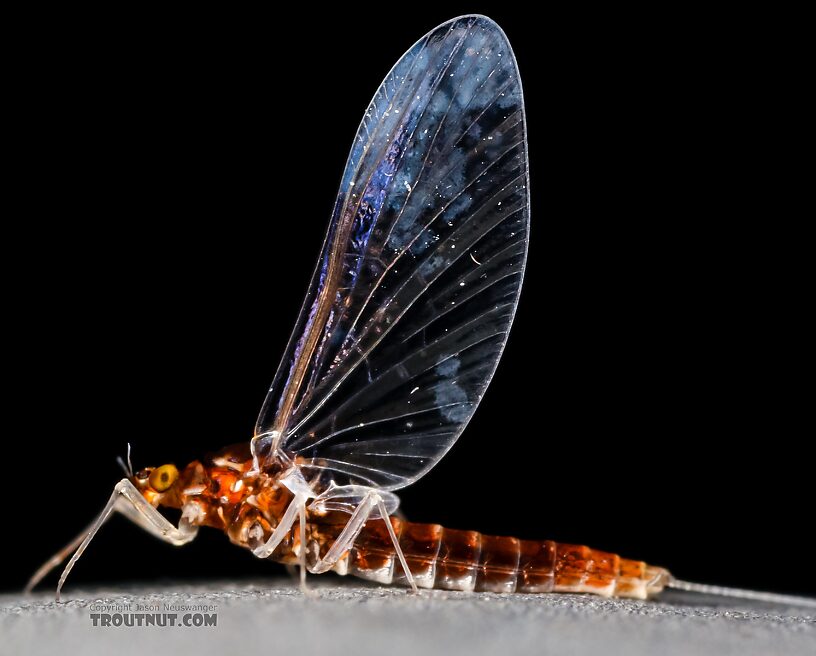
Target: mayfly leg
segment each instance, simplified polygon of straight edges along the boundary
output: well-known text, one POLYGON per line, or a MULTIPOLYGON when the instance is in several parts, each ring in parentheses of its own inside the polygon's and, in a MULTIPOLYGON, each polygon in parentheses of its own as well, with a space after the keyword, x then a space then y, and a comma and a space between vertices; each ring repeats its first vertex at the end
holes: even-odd
POLYGON ((279 523, 265 543, 253 549, 253 554, 259 558, 266 558, 272 555, 277 547, 287 535, 294 524, 295 520, 300 514, 302 508, 305 508, 306 501, 306 497, 298 493, 290 503, 279 523))
POLYGON ((142 496, 129 480, 123 479, 117 487, 122 486, 115 504, 115 509, 137 525, 158 538, 175 546, 182 546, 196 537, 198 526, 191 524, 183 516, 177 528, 170 522, 142 496))
POLYGON ((92 531, 97 520, 96 520, 79 534, 67 545, 48 560, 35 572, 29 580, 24 589, 24 593, 30 593, 48 573, 58 566, 76 550, 91 530, 92 531))
POLYGON ((301 589, 304 593, 307 591, 306 580, 306 508, 305 501, 299 506, 299 523, 300 545, 299 561, 300 567, 300 583, 301 589))
POLYGON ((387 527, 393 546, 403 568, 406 577, 414 593, 419 591, 414 580, 390 520, 385 504, 379 494, 372 490, 367 492, 343 529, 326 554, 310 570, 315 573, 322 573, 327 571, 336 564, 341 557, 352 547, 375 506, 378 508, 380 515, 387 527))
POLYGON ((378 509, 384 521, 390 536, 397 555, 402 566, 405 575, 414 593, 418 593, 418 589, 403 552, 400 545, 384 503, 381 497, 377 495, 377 501, 378 509))
POLYGON ((290 531, 296 519, 299 519, 300 549, 299 560, 301 589, 306 593, 306 496, 297 493, 290 503, 279 523, 265 543, 253 549, 253 554, 259 558, 266 558, 272 555, 277 547, 290 531))
POLYGON ((122 479, 115 487, 111 496, 101 512, 87 530, 80 535, 37 570, 25 588, 29 591, 46 575, 57 566, 73 551, 73 555, 66 566, 59 580, 55 599, 60 600, 60 592, 71 570, 97 532, 114 511, 118 511, 142 528, 166 542, 178 546, 188 543, 196 536, 198 528, 182 520, 177 528, 160 514, 141 494, 128 479, 122 479))

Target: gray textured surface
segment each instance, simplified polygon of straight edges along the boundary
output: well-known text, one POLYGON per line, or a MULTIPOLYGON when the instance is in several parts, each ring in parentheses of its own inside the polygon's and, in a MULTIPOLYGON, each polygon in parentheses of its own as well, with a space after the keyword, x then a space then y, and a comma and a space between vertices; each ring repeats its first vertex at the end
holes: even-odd
POLYGON ((313 594, 306 598, 288 581, 157 586, 114 590, 67 590, 66 601, 56 605, 50 592, 27 597, 0 595, 0 654, 161 654, 206 653, 311 654, 452 654, 600 654, 723 655, 816 654, 816 618, 813 610, 714 599, 671 592, 660 602, 612 601, 577 595, 500 595, 423 591, 417 598, 400 589, 338 585, 336 579, 314 582, 313 594), (101 603, 216 604, 218 626, 207 628, 167 627, 93 627, 90 617, 92 604, 101 603))

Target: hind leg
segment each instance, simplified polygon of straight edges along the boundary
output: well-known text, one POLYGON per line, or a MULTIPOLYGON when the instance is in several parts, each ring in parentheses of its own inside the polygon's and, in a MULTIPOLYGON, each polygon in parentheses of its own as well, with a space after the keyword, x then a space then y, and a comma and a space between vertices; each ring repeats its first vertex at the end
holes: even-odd
POLYGON ((340 534, 324 556, 310 569, 315 573, 325 572, 332 568, 338 561, 352 546, 375 507, 385 523, 394 548, 405 573, 407 579, 413 591, 419 592, 406 561, 383 500, 376 490, 371 489, 363 497, 340 534))

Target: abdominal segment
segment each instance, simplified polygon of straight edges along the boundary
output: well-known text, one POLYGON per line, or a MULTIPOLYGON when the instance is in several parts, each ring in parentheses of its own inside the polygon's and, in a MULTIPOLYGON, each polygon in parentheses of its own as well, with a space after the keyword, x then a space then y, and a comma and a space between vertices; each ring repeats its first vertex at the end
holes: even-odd
MULTIPOLYGON (((667 570, 580 545, 484 535, 475 531, 449 529, 436 524, 417 524, 392 517, 391 521, 416 584, 421 588, 508 593, 572 592, 645 599, 659 593, 671 579, 667 570)), ((383 521, 377 520, 368 522, 352 547, 333 569, 340 574, 348 574, 385 584, 407 585, 407 580, 383 521)), ((342 523, 311 523, 309 553, 323 555, 342 528, 342 523)))

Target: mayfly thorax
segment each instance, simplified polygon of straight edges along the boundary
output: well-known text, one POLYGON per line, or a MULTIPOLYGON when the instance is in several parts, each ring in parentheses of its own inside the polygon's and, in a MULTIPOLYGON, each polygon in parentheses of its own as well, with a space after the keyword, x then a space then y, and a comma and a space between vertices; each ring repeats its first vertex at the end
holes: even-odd
POLYGON ((784 597, 689 584, 675 579, 666 570, 583 546, 488 535, 405 521, 394 516, 400 501, 394 492, 417 481, 442 458, 468 424, 497 367, 516 309, 526 261, 530 213, 526 123, 521 83, 514 55, 502 30, 486 16, 464 16, 440 25, 417 42, 391 69, 366 110, 351 148, 325 241, 302 310, 258 418, 254 437, 180 469, 168 464, 133 472, 128 459, 126 474, 93 524, 34 574, 29 589, 72 553, 58 585, 114 510, 166 542, 180 546, 192 540, 201 526, 223 529, 231 541, 260 557, 300 566, 301 575, 331 570, 389 584, 468 591, 519 592, 580 592, 645 599, 671 587, 780 600, 784 597), (157 509, 162 506, 182 510, 178 525, 171 524, 157 509))

